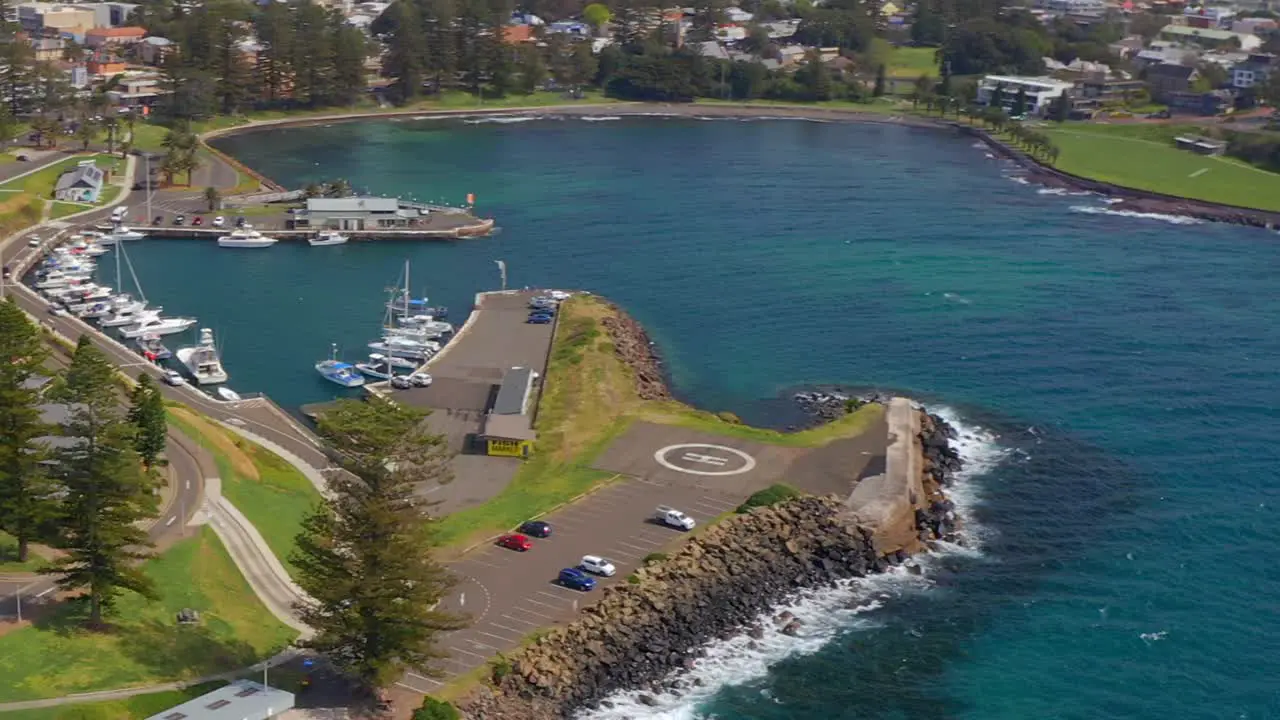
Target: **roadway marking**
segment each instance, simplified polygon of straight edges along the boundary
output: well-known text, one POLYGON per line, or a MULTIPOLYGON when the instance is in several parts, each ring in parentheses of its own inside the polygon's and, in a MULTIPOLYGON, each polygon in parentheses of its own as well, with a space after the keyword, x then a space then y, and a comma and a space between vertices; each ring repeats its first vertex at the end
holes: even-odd
POLYGON ((41 598, 57 588, 52 587, 38 593, 33 597, 37 598, 41 598))
POLYGON ((509 631, 517 634, 518 635, 523 635, 525 631, 522 631, 512 628, 506 626, 501 624, 494 621, 489 621, 489 625, 509 631))
POLYGON ((548 620, 554 621, 556 618, 522 607, 518 606, 513 607, 513 611, 518 611, 539 617, 548 620))
POLYGON ((165 522, 165 527, 168 527, 172 525, 176 522, 178 516, 174 516, 170 518, 165 522))
POLYGON ((1202 168, 1189 174, 1188 178, 1195 178, 1209 171, 1209 168, 1202 168))
POLYGON ((650 545, 645 547, 639 546, 629 543, 622 541, 618 541, 618 544, 626 546, 643 552, 647 552, 651 550, 656 545, 650 545))
MULTIPOLYGON (((512 617, 506 614, 503 614, 502 617, 515 622, 528 625, 532 627, 538 627, 540 623, 535 623, 530 621, 512 617)), ((525 632, 523 631, 516 631, 519 632, 525 632)), ((492 623, 496 625, 498 623, 492 623)))
POLYGON ((750 455, 740 450, 725 446, 703 443, 686 443, 667 446, 659 449, 654 454, 654 460, 663 467, 682 473, 703 476, 726 476, 746 473, 754 469, 757 461, 750 455), (682 450, 686 451, 679 456, 681 460, 721 468, 728 464, 729 458, 700 451, 704 450, 723 453, 738 457, 743 463, 742 467, 735 469, 704 470, 681 467, 669 461, 666 457, 671 453, 682 450))
POLYGON ((477 633, 489 637, 505 642, 513 642, 513 639, 490 633, 476 630, 477 633))
MULTIPOLYGON (((524 598, 529 602, 554 610, 560 610, 561 608, 538 601, 531 598, 524 598)), ((554 597, 553 595, 549 597, 554 597)))

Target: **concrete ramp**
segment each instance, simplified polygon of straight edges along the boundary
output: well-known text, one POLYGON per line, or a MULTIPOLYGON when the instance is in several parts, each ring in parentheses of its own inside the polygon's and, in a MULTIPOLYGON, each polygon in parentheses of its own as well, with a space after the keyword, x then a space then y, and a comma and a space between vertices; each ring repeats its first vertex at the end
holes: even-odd
POLYGON ((912 552, 920 545, 915 520, 915 511, 925 499, 921 476, 922 450, 919 438, 921 416, 909 399, 897 397, 890 401, 886 415, 888 437, 884 474, 864 478, 849 495, 846 504, 859 523, 873 531, 876 548, 882 555, 901 550, 912 552))

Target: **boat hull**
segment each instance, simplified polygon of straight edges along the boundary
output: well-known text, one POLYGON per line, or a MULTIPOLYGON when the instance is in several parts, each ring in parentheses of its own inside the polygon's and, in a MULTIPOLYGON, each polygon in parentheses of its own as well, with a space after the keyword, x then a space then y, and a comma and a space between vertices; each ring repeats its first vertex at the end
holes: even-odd
POLYGON ((279 241, 275 239, 247 240, 220 238, 218 242, 219 247, 232 248, 264 248, 272 246, 279 241))

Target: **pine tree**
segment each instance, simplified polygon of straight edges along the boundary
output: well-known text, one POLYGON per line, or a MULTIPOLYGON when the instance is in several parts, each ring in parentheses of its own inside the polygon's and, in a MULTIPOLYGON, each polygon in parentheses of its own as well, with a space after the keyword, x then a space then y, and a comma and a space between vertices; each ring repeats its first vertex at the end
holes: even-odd
POLYGON ((531 94, 537 91, 547 79, 547 69, 542 54, 542 49, 531 43, 527 43, 520 46, 518 50, 519 55, 520 77, 519 87, 522 93, 531 94))
POLYGON ((221 28, 216 40, 217 67, 215 72, 217 77, 216 90, 220 112, 225 115, 236 115, 250 98, 252 79, 252 70, 249 66, 240 47, 240 43, 244 38, 238 27, 228 22, 221 28))
POLYGON ((1025 114, 1027 105, 1027 96, 1025 88, 1020 86, 1015 94, 1010 114, 1012 117, 1019 118, 1025 114))
POLYGON ((158 458, 165 451, 167 436, 167 428, 164 401, 159 389, 148 373, 139 373, 137 384, 131 394, 128 421, 134 425, 134 448, 146 468, 150 469, 154 467, 158 458))
POLYGON ((335 87, 331 101, 341 105, 349 105, 355 103, 364 92, 367 85, 365 63, 368 53, 368 47, 362 31, 343 22, 335 14, 334 43, 335 87))
POLYGON ((296 70, 294 93, 294 98, 314 108, 326 104, 333 95, 334 85, 334 69, 333 65, 334 51, 333 39, 329 31, 329 13, 322 7, 307 2, 300 5, 295 12, 294 66, 296 70))
POLYGON ((886 68, 884 64, 877 65, 877 67, 873 90, 873 97, 882 97, 886 91, 886 68))
POLYGON ((426 36, 428 52, 426 58, 426 68, 434 77, 435 92, 439 93, 448 85, 452 85, 452 80, 459 67, 459 38, 457 30, 458 10, 455 0, 422 0, 422 15, 426 36))
POLYGON ((67 554, 42 572, 56 576, 62 590, 84 590, 89 606, 89 625, 99 627, 105 614, 109 612, 121 590, 129 590, 148 598, 156 597, 151 581, 138 567, 137 561, 148 556, 142 550, 150 545, 145 532, 138 527, 139 521, 155 515, 156 505, 151 484, 133 447, 133 427, 124 419, 114 381, 114 368, 103 353, 93 346, 87 336, 82 336, 65 374, 50 392, 50 398, 67 405, 68 417, 61 434, 77 441, 54 452, 56 474, 65 487, 60 544, 67 554))
POLYGON ((415 5, 407 0, 402 0, 392 5, 388 10, 392 28, 386 62, 387 71, 395 78, 393 87, 396 101, 400 103, 410 103, 420 95, 425 77, 426 38, 422 26, 422 20, 415 5))
POLYGON ((25 562, 28 558, 29 543, 39 535, 41 526, 56 512, 55 487, 41 462, 47 456, 47 448, 36 439, 51 434, 41 420, 39 391, 28 386, 28 381, 39 376, 47 352, 37 329, 10 299, 0 303, 0 526, 18 542, 18 562, 25 562))
POLYGON ((303 621, 317 632, 307 645, 324 653, 343 671, 370 689, 394 682, 409 668, 428 673, 427 662, 441 655, 433 644, 438 633, 461 626, 460 619, 432 608, 454 583, 452 578, 431 556, 430 540, 422 530, 427 518, 415 507, 413 489, 418 482, 439 481, 448 470, 444 440, 425 433, 420 412, 372 398, 367 402, 343 399, 320 418, 319 431, 341 454, 346 472, 330 475, 331 496, 305 521, 293 560, 302 573, 298 584, 311 596, 311 602, 298 608, 303 621))
POLYGON ((256 21, 256 34, 262 46, 256 69, 259 95, 264 102, 273 103, 281 99, 293 74, 294 48, 294 34, 293 19, 286 4, 271 2, 263 10, 256 21))

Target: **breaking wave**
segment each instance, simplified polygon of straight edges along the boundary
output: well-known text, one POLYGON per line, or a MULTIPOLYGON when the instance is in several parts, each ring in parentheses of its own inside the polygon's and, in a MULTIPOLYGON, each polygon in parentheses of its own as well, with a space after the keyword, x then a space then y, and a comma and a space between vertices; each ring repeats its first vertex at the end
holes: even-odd
POLYGON ((1173 224, 1184 225, 1201 224, 1201 220, 1186 216, 1123 210, 1113 210, 1107 207, 1091 206, 1078 206, 1070 206, 1070 211, 1082 213, 1157 220, 1173 224))

